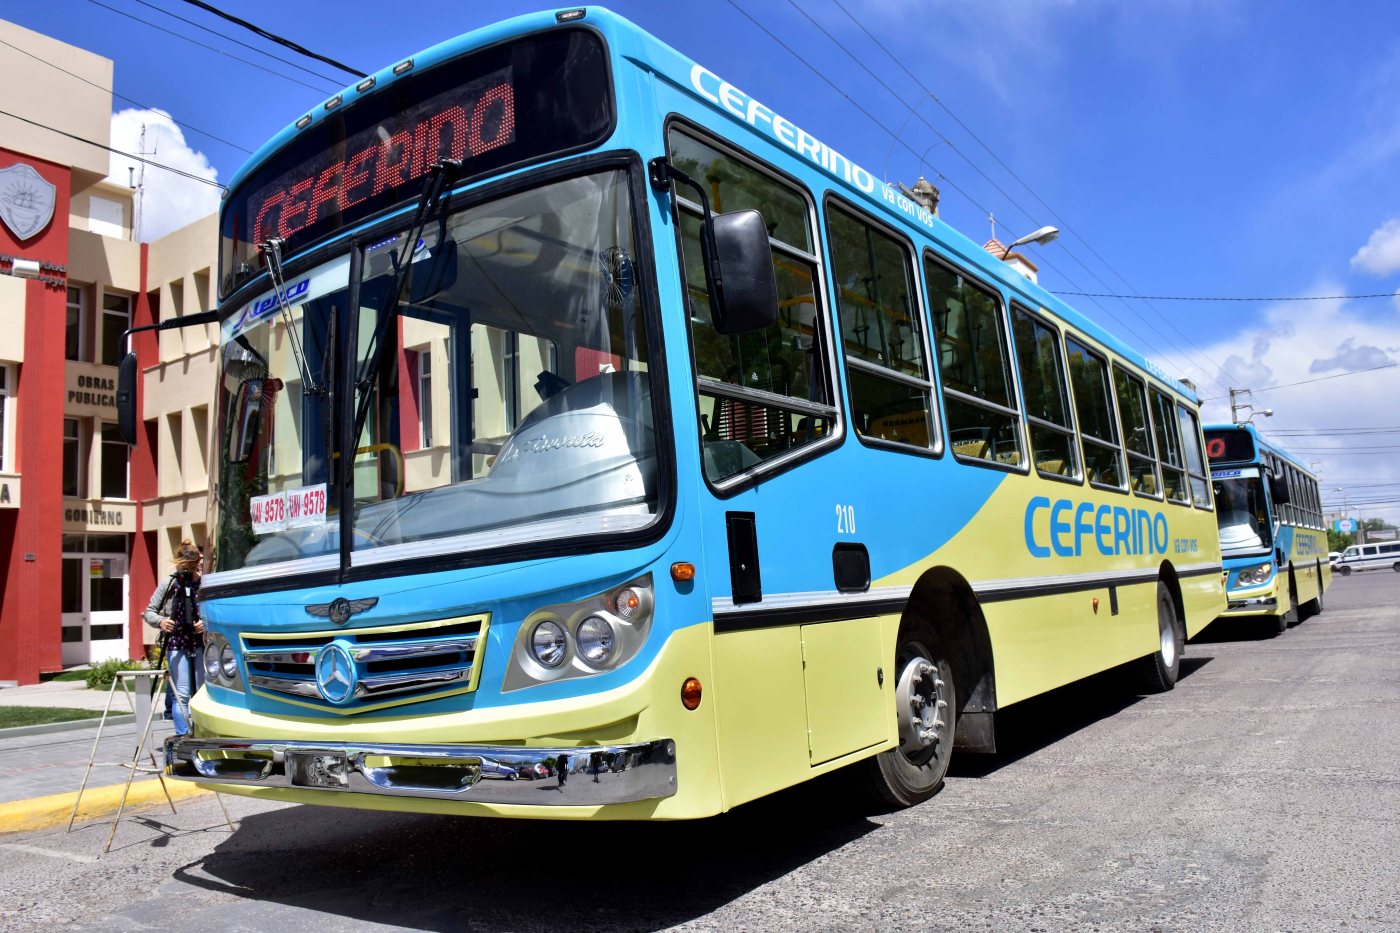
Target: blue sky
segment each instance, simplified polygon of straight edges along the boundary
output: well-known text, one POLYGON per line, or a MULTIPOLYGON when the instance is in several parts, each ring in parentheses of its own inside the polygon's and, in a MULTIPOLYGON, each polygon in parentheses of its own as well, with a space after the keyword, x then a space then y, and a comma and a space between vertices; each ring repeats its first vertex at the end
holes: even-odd
MULTIPOLYGON (((1067 298, 1214 398, 1233 386, 1253 388, 1255 406, 1276 411, 1260 425, 1319 467, 1325 489, 1346 488, 1349 502, 1394 498, 1364 512, 1400 523, 1400 433, 1337 437, 1338 428, 1400 427, 1400 366, 1340 376, 1400 360, 1400 109, 1400 7, 1392 3, 1213 0, 917 0, 705 0, 684 4, 620 0, 611 6, 880 176, 910 183, 922 172, 943 189, 942 217, 979 241, 987 238, 992 211, 1004 242, 1048 222, 1064 229, 1061 239, 1032 253, 1050 290, 1198 296, 1310 296, 1387 293, 1373 300, 1227 303, 1067 298), (1321 382, 1266 391, 1264 387, 1330 377, 1321 382)), ((178 0, 10 0, 0 16, 115 60, 116 91, 184 122, 183 141, 167 133, 158 157, 227 180, 247 154, 190 126, 251 150, 349 79, 330 67, 288 54, 283 64, 172 18, 165 10, 264 49, 269 45, 178 0), (134 16, 216 47, 222 56, 130 19, 134 16), (279 75, 253 69, 229 56, 255 61, 279 75), (292 67, 292 63, 336 80, 327 82, 292 67)), ((339 4, 271 4, 224 0, 224 9, 368 72, 477 25, 542 7, 510 0, 480 5, 421 0, 411 5, 339 4)), ((129 116, 114 126, 113 145, 121 146, 142 119, 129 116)), ((1206 417, 1228 419, 1223 401, 1207 401, 1206 417)), ((199 210, 198 194, 173 200, 185 212, 199 210)))

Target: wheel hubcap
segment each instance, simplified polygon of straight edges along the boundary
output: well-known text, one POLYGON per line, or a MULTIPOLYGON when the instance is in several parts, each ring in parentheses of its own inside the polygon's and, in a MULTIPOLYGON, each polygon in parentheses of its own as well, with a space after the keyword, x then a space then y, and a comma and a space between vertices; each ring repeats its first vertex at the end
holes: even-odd
POLYGON ((922 657, 914 657, 907 662, 901 671, 897 688, 897 699, 901 748, 907 756, 925 758, 928 752, 947 740, 947 686, 936 665, 922 657))
POLYGON ((1163 661, 1169 668, 1176 662, 1177 648, 1175 626, 1175 621, 1169 607, 1163 603, 1159 603, 1159 624, 1160 650, 1163 661))

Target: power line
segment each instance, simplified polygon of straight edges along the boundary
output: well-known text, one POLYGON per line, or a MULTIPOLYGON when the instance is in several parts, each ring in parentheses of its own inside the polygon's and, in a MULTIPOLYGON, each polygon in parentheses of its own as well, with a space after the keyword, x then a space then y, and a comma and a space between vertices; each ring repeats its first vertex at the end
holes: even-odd
MULTIPOLYGON (((877 117, 869 110, 858 102, 846 91, 791 46, 769 29, 734 0, 727 0, 734 8, 764 33, 776 44, 785 50, 804 66, 849 102, 852 106, 863 114, 886 133, 897 143, 909 152, 922 160, 922 156, 918 153, 894 131, 877 117)), ((941 180, 962 196, 971 204, 979 210, 985 213, 991 213, 988 209, 982 205, 967 191, 960 186, 944 173, 930 167, 941 180)), ((1146 338, 1108 309, 1095 301, 1096 305, 1122 327, 1130 332, 1145 345, 1150 345, 1151 341, 1146 338)), ((873 77, 883 85, 907 109, 913 109, 906 103, 879 78, 871 73, 873 77)), ((1029 218, 1029 214, 1003 191, 1002 195, 1006 197, 1029 218)), ((1208 372, 1202 370, 1203 375, 1210 382, 1221 385, 1218 379, 1212 378, 1208 372)), ((980 169, 965 155, 958 153, 961 157, 980 173, 980 169)), ((864 68, 859 59, 842 46, 843 51, 864 68)), ((1158 336, 1169 343, 1172 342, 1169 337, 1157 330, 1158 336)), ((937 130, 924 120, 920 118, 936 135, 940 135, 937 130)), ((1070 251, 1065 252, 1078 262, 1080 261, 1070 251)), ((1061 273, 1064 278, 1074 284, 1067 274, 1061 273)), ((989 183, 997 187, 995 182, 988 178, 989 183)), ((941 137, 953 148, 951 141, 947 141, 945 137, 941 137)), ((1047 260, 1044 265, 1054 268, 1047 260)), ((1139 315, 1142 320, 1150 326, 1152 325, 1139 315)), ((833 41, 840 45, 833 37, 833 41)), ((1086 270, 1093 274, 1086 266, 1086 270)))
MULTIPOLYGON (((912 105, 903 99, 897 91, 839 39, 828 30, 794 0, 787 0, 791 6, 872 78, 892 97, 909 112, 911 118, 916 118, 991 186, 1002 197, 1031 222, 1035 219, 1028 210, 1022 205, 994 179, 974 160, 965 153, 950 139, 918 112, 917 105, 912 105)), ((1182 337, 1188 342, 1186 346, 1181 346, 1144 316, 1129 307, 1133 314, 1162 340, 1170 344, 1185 355, 1190 356, 1195 348, 1190 343, 1189 338, 1182 337)), ((1065 248, 1063 252, 1102 285, 1108 286, 1074 251, 1065 248)), ((1124 323, 1096 300, 1094 304, 1121 324, 1124 323)), ((1208 381, 1218 384, 1218 380, 1212 377, 1209 370, 1201 369, 1200 371, 1208 381)), ((1145 345, 1150 345, 1151 341, 1146 340, 1124 324, 1125 328, 1131 331, 1143 341, 1145 345)), ((850 18, 851 14, 842 7, 843 12, 850 18)), ((879 45, 879 40, 871 36, 869 37, 879 45)), ((1209 361, 1214 366, 1222 370, 1214 361, 1209 361)), ((859 21, 855 21, 857 26, 863 28, 859 21)), ((1048 261, 1043 264, 1054 268, 1048 261)), ((1060 272, 1063 277, 1069 280, 1068 276, 1060 272)), ((891 54, 880 45, 887 55, 891 54)), ((924 87, 926 93, 932 93, 924 87)))
MULTIPOLYGON (((1304 385, 1352 375, 1362 374, 1397 367, 1400 362, 1390 362, 1379 366, 1358 370, 1348 371, 1297 382, 1281 384, 1250 390, 1254 392, 1261 392, 1304 385)), ((1201 402, 1221 400, 1227 396, 1216 396, 1202 399, 1201 402)))
POLYGON ((1153 296, 1107 293, 1096 293, 1073 291, 1062 291, 1058 294, 1086 297, 1107 297, 1112 298, 1188 302, 1287 302, 1377 299, 1381 298, 1392 299, 1398 297, 1396 292, 1343 295, 1311 296, 1179 296, 1153 296))
MULTIPOLYGON (((1038 202, 1068 232, 1081 242, 1109 271, 1130 288, 1134 287, 1107 259, 1095 250, 1092 244, 1061 216, 986 143, 940 98, 898 57, 894 55, 884 43, 876 36, 838 0, 833 0, 834 4, 889 58, 912 79, 917 86, 952 118, 979 146, 1038 202)), ((1177 327, 1171 319, 1147 303, 1147 308, 1169 327, 1191 348, 1197 351, 1202 359, 1234 382, 1240 381, 1201 349, 1194 344, 1191 339, 1177 327)), ((1106 283, 1074 254, 1068 250, 1064 250, 1097 280, 1107 288, 1106 283)), ((951 148, 971 164, 971 160, 964 155, 936 130, 934 130, 951 148)), ((1200 370, 1210 382, 1226 387, 1206 370, 1200 370)), ((1066 292, 1063 294, 1073 294, 1094 297, 1102 297, 1106 295, 1099 293, 1075 292, 1066 292)), ((1012 199, 1012 204, 1030 219, 1029 213, 1012 199)), ((1010 199, 1001 188, 993 183, 997 190, 1010 199)), ((1108 297, 1126 297, 1115 295, 1108 295, 1108 297)), ((987 176, 978 169, 979 173, 987 176)), ((911 115, 915 112, 911 108, 911 115)), ((1148 299, 1143 299, 1145 304, 1148 299)), ((1153 330, 1157 330, 1154 325, 1153 330)))
MULTIPOLYGON (((213 46, 176 32, 96 0, 88 0, 88 2, 121 16, 128 18, 154 29, 236 61, 274 76, 310 89, 319 94, 326 94, 328 89, 310 84, 288 75, 232 54, 213 46)), ((330 82, 338 87, 338 82, 330 82)))
MULTIPOLYGON (((65 69, 58 65, 0 39, 0 45, 5 45, 13 50, 60 71, 93 87, 145 110, 155 110, 156 108, 140 102, 65 69)), ((252 152, 236 143, 177 119, 172 116, 171 120, 178 125, 194 132, 248 154, 252 152)))
POLYGON ((134 0, 136 3, 242 47, 268 57, 319 79, 335 84, 341 83, 336 79, 326 76, 274 54, 266 50, 240 40, 234 37, 155 5, 147 0, 134 0))
POLYGON ((124 157, 132 159, 192 180, 223 190, 226 188, 217 182, 171 166, 108 146, 94 141, 4 110, 0 110, 0 116, 7 116, 66 137, 124 157))
POLYGON ((312 51, 291 40, 257 26, 200 0, 183 0, 187 3, 242 27, 268 40, 297 52, 302 55, 325 63, 359 78, 367 77, 366 73, 350 67, 324 55, 312 51))

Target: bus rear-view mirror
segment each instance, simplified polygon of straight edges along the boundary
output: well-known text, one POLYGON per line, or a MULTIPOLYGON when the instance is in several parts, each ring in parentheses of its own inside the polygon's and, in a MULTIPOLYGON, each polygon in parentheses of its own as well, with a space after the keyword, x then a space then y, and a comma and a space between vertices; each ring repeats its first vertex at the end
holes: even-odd
POLYGON ((229 447, 229 461, 235 463, 246 463, 250 458, 259 435, 263 402, 263 379, 250 379, 242 382, 238 389, 231 421, 231 433, 229 447))
POLYGON ((455 240, 445 239, 430 248, 430 256, 413 263, 409 287, 409 304, 422 304, 455 285, 458 268, 458 255, 455 240))
MULTIPOLYGON (((760 330, 772 325, 777 319, 777 292, 767 226, 758 210, 744 210, 715 215, 701 223, 711 224, 717 261, 723 279, 711 308, 714 329, 721 334, 738 334, 760 330)), ((702 230, 701 243, 706 244, 707 238, 702 230)))

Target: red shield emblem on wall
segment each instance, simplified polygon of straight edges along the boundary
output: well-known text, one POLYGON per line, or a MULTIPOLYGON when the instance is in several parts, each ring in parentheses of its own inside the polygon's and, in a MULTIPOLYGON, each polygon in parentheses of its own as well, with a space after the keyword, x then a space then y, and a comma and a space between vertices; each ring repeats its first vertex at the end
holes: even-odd
POLYGON ((21 162, 0 170, 0 219, 18 240, 27 240, 45 228, 52 218, 56 199, 56 186, 48 182, 30 165, 21 162))

